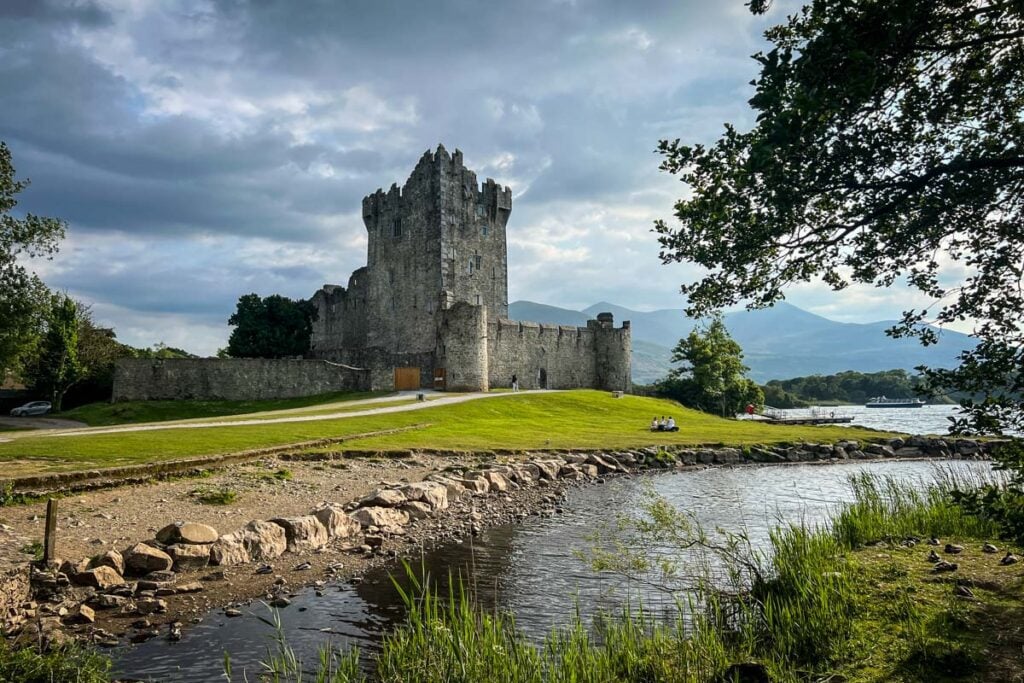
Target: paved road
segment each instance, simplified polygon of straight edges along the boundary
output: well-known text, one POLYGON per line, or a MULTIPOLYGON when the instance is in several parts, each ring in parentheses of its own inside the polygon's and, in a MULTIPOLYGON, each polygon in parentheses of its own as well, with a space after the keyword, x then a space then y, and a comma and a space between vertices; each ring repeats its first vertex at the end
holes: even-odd
MULTIPOLYGON (((363 410, 311 415, 295 415, 283 417, 256 419, 236 419, 219 421, 162 423, 154 423, 78 429, 64 429, 46 432, 46 436, 60 437, 178 429, 197 429, 262 425, 280 423, 291 423, 352 418, 373 415, 404 412, 483 399, 492 399, 513 396, 514 392, 461 394, 454 396, 448 396, 438 392, 428 391, 418 392, 412 391, 386 397, 343 403, 346 408, 356 405, 378 403, 399 400, 405 396, 412 396, 418 393, 441 397, 422 402, 413 402, 397 406, 370 408, 363 410)), ((555 390, 531 390, 518 392, 520 394, 551 393, 555 390)), ((6 437, 16 437, 13 433, 6 437)))
POLYGON ((0 426, 31 429, 36 430, 73 429, 87 427, 85 423, 72 420, 43 416, 19 417, 0 416, 0 426))

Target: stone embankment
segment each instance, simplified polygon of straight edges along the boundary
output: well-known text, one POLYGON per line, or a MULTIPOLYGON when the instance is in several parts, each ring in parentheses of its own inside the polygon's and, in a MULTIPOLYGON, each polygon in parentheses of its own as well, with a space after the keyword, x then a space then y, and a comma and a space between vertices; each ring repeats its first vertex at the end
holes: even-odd
MULTIPOLYGON (((296 587, 271 562, 294 564, 290 574, 297 585, 312 583, 320 591, 327 580, 353 578, 344 561, 322 562, 329 552, 360 559, 352 563, 365 568, 409 554, 427 543, 449 541, 480 533, 484 526, 520 521, 532 514, 555 514, 566 487, 601 481, 613 475, 696 466, 812 462, 898 458, 986 459, 996 442, 914 437, 869 443, 846 441, 828 444, 699 448, 653 447, 607 452, 526 453, 503 464, 435 471, 422 481, 383 486, 355 501, 321 503, 305 515, 254 520, 223 535, 207 524, 177 521, 162 527, 153 538, 88 558, 52 562, 47 566, 10 574, 0 591, 0 614, 6 635, 51 644, 74 637, 101 645, 115 645, 124 637, 136 642, 158 636, 163 623, 169 638, 178 639, 189 604, 182 597, 216 590, 217 584, 226 582, 228 572, 250 584, 248 599, 264 599, 274 607, 287 607, 296 587)), ((225 607, 224 616, 239 616, 237 606, 216 598, 206 605, 225 607)))

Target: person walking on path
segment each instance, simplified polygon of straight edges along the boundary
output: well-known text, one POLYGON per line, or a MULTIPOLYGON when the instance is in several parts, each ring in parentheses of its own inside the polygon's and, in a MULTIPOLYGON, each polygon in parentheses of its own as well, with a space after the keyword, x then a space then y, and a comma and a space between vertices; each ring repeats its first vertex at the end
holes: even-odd
POLYGON ((516 374, 514 374, 513 373, 511 382, 512 386, 512 390, 515 392, 519 392, 519 386, 518 379, 516 374))

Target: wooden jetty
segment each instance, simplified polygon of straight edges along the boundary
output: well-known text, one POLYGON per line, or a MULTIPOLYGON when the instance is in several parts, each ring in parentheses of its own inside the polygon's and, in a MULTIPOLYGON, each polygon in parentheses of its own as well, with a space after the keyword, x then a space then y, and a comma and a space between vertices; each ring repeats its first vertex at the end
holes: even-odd
POLYGON ((770 406, 765 406, 763 412, 755 417, 761 421, 769 424, 792 425, 813 425, 836 424, 849 424, 855 419, 851 416, 837 415, 835 411, 827 411, 812 409, 808 415, 792 415, 770 406))

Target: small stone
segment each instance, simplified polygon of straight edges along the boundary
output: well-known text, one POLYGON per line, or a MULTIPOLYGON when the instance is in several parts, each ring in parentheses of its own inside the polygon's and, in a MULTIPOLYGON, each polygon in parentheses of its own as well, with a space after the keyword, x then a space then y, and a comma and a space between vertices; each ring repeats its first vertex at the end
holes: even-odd
POLYGON ((137 644, 155 638, 159 636, 159 632, 157 628, 154 627, 142 630, 137 632, 130 637, 130 641, 137 644))
POLYGON ((95 597, 94 604, 101 609, 109 609, 123 607, 129 603, 129 598, 123 596, 102 594, 95 597))
POLYGON ((124 580, 118 572, 109 566, 100 566, 75 575, 75 581, 76 585, 91 587, 101 590, 106 590, 115 586, 125 584, 124 580))
POLYGON ((289 599, 283 596, 277 596, 270 601, 270 606, 277 608, 283 608, 288 607, 291 603, 289 599))
POLYGON ((138 614, 143 615, 166 612, 167 608, 167 604, 164 600, 156 598, 141 598, 136 603, 136 610, 138 614))
POLYGON ((170 570, 173 565, 173 559, 163 551, 143 543, 139 543, 128 550, 125 556, 125 567, 128 572, 143 575, 151 572, 170 570))
POLYGON ((91 624, 95 622, 95 613, 93 609, 84 604, 78 606, 72 613, 65 618, 66 623, 73 624, 91 624))
POLYGON ((90 563, 90 568, 94 568, 104 566, 112 568, 119 574, 123 575, 125 571, 125 563, 122 554, 116 550, 110 550, 95 558, 90 563))
POLYGON ((212 527, 205 524, 179 521, 164 527, 156 535, 156 540, 166 545, 179 544, 211 544, 218 539, 218 532, 212 527))
POLYGON ((210 546, 201 544, 189 544, 182 543, 171 545, 167 548, 167 552, 174 562, 173 566, 175 571, 181 571, 191 569, 203 569, 208 565, 210 558, 210 546))
POLYGON ((405 494, 400 491, 392 489, 378 489, 373 492, 359 501, 359 507, 372 507, 376 506, 383 507, 396 507, 408 501, 405 494))
POLYGON ((286 535, 287 550, 294 553, 310 550, 315 550, 326 545, 329 539, 327 530, 317 517, 312 515, 300 516, 302 517, 284 518, 275 518, 269 521, 282 527, 286 535))
POLYGON ((204 590, 204 586, 198 582, 191 582, 187 583, 181 584, 176 587, 176 592, 179 594, 189 594, 201 592, 204 590))
POLYGON ((168 636, 168 640, 174 642, 180 641, 182 637, 182 632, 180 624, 172 624, 169 629, 168 636))

